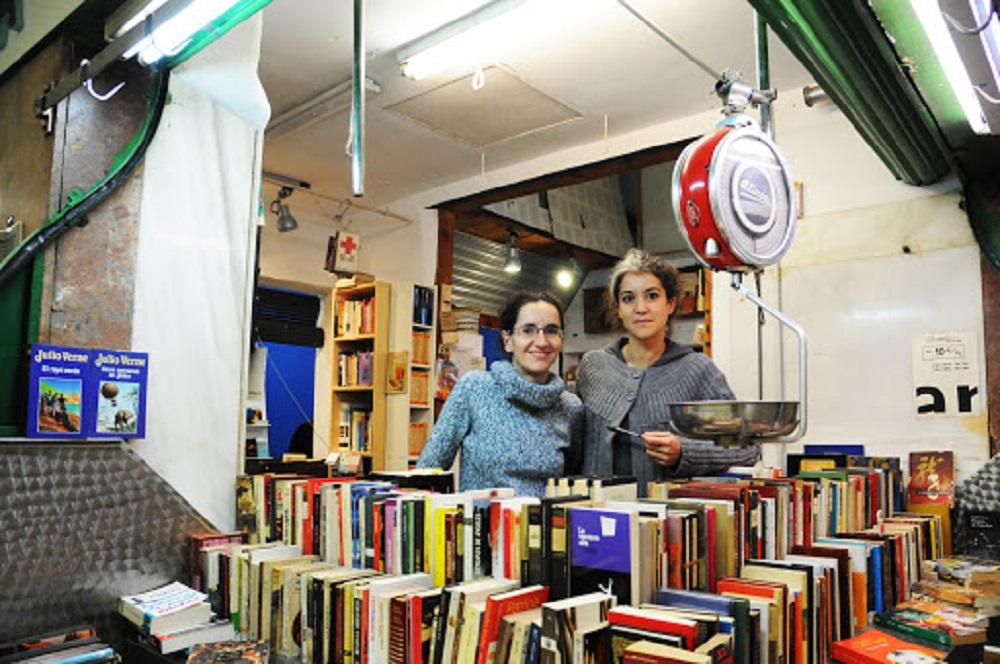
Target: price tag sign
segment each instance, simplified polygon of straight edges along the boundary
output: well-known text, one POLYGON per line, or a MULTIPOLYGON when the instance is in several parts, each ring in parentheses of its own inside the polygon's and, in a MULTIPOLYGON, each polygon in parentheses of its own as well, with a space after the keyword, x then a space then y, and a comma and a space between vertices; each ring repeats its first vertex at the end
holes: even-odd
POLYGON ((970 332, 927 333, 914 339, 912 360, 914 381, 915 411, 918 416, 969 416, 981 414, 981 400, 979 396, 980 374, 977 337, 970 332))

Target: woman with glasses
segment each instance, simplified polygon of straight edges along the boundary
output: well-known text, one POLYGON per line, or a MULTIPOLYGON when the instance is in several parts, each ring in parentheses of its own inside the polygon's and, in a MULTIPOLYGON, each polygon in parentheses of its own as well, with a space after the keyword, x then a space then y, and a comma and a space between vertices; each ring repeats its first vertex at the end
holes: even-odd
POLYGON ((563 334, 563 312, 559 301, 547 293, 518 292, 508 300, 500 314, 503 349, 512 356, 510 361, 495 361, 489 371, 473 371, 461 378, 451 392, 417 462, 417 468, 451 468, 457 453, 461 451, 459 477, 461 490, 511 486, 519 495, 544 496, 547 478, 578 473, 584 411, 579 398, 565 390, 563 381, 550 370, 562 350, 563 334))
POLYGON ((760 446, 724 448, 709 441, 682 439, 669 430, 669 403, 736 399, 723 374, 706 355, 669 339, 669 320, 677 305, 677 270, 672 265, 643 251, 632 248, 612 271, 608 292, 626 336, 604 348, 586 353, 579 367, 577 389, 586 409, 586 425, 583 472, 589 475, 632 475, 637 478, 641 497, 646 495, 649 481, 718 473, 734 465, 752 465, 760 458, 760 446))

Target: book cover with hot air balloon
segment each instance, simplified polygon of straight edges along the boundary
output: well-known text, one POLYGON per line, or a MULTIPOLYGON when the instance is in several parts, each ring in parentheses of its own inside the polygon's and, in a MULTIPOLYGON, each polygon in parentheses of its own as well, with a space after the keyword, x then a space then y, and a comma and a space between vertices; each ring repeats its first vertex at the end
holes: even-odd
POLYGON ((83 405, 88 394, 87 390, 91 367, 91 356, 89 350, 34 343, 31 348, 27 432, 27 437, 62 438, 81 438, 87 434, 87 423, 83 405))
POLYGON ((149 357, 147 353, 104 349, 93 349, 92 354, 91 389, 87 391, 89 436, 101 438, 143 438, 145 431, 146 399, 149 357))

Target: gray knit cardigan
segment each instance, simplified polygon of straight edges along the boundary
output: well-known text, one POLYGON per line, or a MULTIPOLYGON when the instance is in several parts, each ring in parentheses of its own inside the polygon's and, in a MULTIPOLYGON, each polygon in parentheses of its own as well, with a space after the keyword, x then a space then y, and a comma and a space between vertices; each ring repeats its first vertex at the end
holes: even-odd
POLYGON ((579 472, 583 426, 583 409, 578 397, 564 390, 563 380, 553 374, 545 385, 528 382, 508 361, 495 361, 488 372, 474 371, 462 377, 450 394, 417 463, 418 468, 451 468, 459 449, 461 453, 459 477, 461 490, 511 486, 520 495, 545 496, 546 479, 579 472))
MULTIPOLYGON (((610 475, 613 469, 612 441, 616 434, 607 429, 607 425, 618 425, 637 432, 668 429, 670 403, 709 400, 728 400, 736 399, 723 374, 707 356, 670 341, 663 356, 648 369, 628 367, 621 351, 626 339, 621 339, 602 349, 589 352, 582 359, 579 370, 577 391, 584 403, 586 415, 583 472, 588 475, 610 475)), ((638 479, 640 496, 647 495, 647 482, 679 477, 689 477, 718 473, 734 465, 753 465, 760 457, 760 444, 728 448, 717 446, 712 442, 682 438, 682 452, 677 467, 668 468, 654 462, 647 456, 641 443, 629 446, 633 473, 638 479)))

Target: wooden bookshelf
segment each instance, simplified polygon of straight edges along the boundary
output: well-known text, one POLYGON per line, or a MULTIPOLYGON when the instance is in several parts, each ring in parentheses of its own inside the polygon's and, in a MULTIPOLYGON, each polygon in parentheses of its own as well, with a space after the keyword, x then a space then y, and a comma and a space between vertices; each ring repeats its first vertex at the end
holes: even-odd
POLYGON ((371 470, 386 470, 386 395, 385 390, 387 353, 389 345, 392 300, 391 285, 382 281, 348 288, 335 289, 333 296, 331 352, 331 418, 330 451, 348 451, 360 453, 371 460, 371 470), (367 353, 371 363, 368 369, 357 366, 347 370, 352 358, 356 359, 367 353), (359 428, 367 432, 367 445, 360 442, 357 435, 359 428), (364 427, 359 421, 359 414, 368 411, 364 427), (347 424, 346 435, 342 428, 343 424, 347 424))
POLYGON ((409 282, 393 283, 393 313, 390 351, 406 351, 409 358, 405 393, 387 394, 388 408, 387 427, 389 470, 404 470, 415 460, 434 422, 433 401, 433 387, 435 383, 437 289, 433 287, 409 282))

